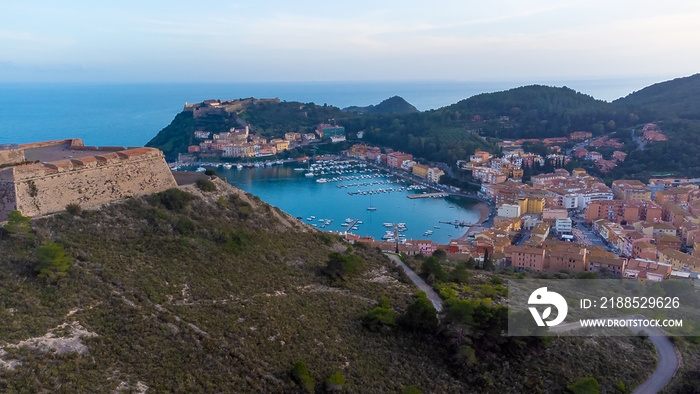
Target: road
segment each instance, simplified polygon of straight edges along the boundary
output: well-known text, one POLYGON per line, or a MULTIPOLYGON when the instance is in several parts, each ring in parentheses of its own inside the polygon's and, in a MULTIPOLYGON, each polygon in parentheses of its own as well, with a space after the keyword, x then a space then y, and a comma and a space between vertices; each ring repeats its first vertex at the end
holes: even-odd
MULTIPOLYGON (((633 394, 639 394, 656 393, 665 387, 675 374, 678 369, 680 361, 679 357, 676 353, 672 343, 663 331, 654 327, 647 327, 631 328, 636 334, 643 330, 649 335, 649 339, 656 349, 658 358, 657 368, 651 376, 633 391, 633 394)), ((573 329, 580 328, 580 322, 575 322, 561 325, 549 328, 551 332, 561 332, 573 329)), ((623 320, 631 319, 636 320, 648 320, 642 315, 633 315, 616 318, 623 320)))
POLYGON ((428 300, 430 300, 437 311, 440 312, 443 310, 442 301, 438 294, 413 271, 402 262, 398 256, 389 253, 385 253, 386 257, 387 256, 398 265, 402 267, 408 276, 420 289, 426 293, 428 300))

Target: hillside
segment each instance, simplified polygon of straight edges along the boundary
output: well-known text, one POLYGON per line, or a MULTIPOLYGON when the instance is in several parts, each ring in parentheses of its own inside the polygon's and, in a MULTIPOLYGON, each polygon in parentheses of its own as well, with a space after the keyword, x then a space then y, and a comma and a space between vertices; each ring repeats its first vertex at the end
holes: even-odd
POLYGON ((688 77, 678 78, 668 81, 657 83, 623 97, 613 102, 641 112, 647 112, 658 120, 673 120, 677 118, 686 119, 700 120, 700 73, 688 77))
POLYGON ((364 107, 353 106, 342 109, 346 112, 353 112, 363 114, 375 114, 408 113, 420 112, 415 107, 399 96, 394 96, 388 99, 387 99, 376 105, 372 105, 364 107))
MULTIPOLYGON (((599 338, 594 341, 571 338, 537 341, 503 337, 503 307, 482 305, 476 322, 460 322, 457 309, 441 322, 417 301, 412 301, 413 284, 404 283, 392 264, 377 251, 357 245, 353 250, 334 236, 316 231, 254 197, 215 179, 215 191, 205 193, 192 186, 112 204, 96 211, 72 211, 31 221, 31 233, 13 231, 0 239, 0 338, 0 391, 49 391, 108 392, 152 390, 158 392, 301 392, 300 381, 289 376, 295 362, 303 361, 319 393, 331 375, 341 371, 347 392, 398 392, 413 384, 425 392, 511 392, 534 391, 556 392, 580 378, 594 376, 601 380, 601 389, 610 391, 622 380, 627 387, 635 387, 654 368, 653 347, 638 338, 599 338), (38 278, 34 270, 39 246, 52 242, 65 251, 70 268, 63 279, 38 278), (375 307, 374 313, 396 312, 396 324, 387 316, 367 327, 363 316, 375 307), (330 264, 341 259, 343 267, 330 264), (461 331, 459 342, 452 335, 461 331)), ((471 271, 467 284, 486 291, 484 274, 471 271)))

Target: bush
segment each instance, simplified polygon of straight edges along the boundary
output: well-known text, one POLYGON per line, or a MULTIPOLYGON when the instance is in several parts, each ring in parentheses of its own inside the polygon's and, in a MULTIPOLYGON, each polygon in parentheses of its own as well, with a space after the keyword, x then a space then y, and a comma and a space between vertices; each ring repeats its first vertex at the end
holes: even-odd
POLYGON ((599 393, 599 382, 594 378, 590 377, 588 378, 582 378, 566 387, 572 394, 595 394, 599 393))
POLYGON ((70 214, 74 216, 76 216, 80 215, 82 209, 81 209, 80 205, 75 203, 71 203, 71 204, 66 205, 66 211, 70 214))
POLYGON ((37 257, 40 263, 35 267, 35 271, 39 272, 38 277, 47 277, 53 280, 65 276, 67 271, 70 267, 71 259, 67 256, 65 256, 65 251, 60 245, 52 243, 37 248, 37 257))
POLYGON ((197 188, 204 192, 212 192, 216 190, 216 185, 210 180, 202 178, 201 178, 197 180, 195 184, 197 188))
POLYGON ((176 188, 172 188, 162 192, 158 193, 155 195, 158 202, 160 202, 166 209, 176 211, 180 211, 187 207, 190 201, 196 197, 188 193, 176 188))
POLYGON ((294 365, 292 369, 291 374, 292 379, 304 389, 308 392, 314 392, 315 382, 313 378, 309 375, 308 370, 304 363, 301 361, 297 361, 294 365))
POLYGON ((385 327, 395 325, 395 311, 391 308, 387 297, 382 297, 379 302, 378 306, 373 309, 362 317, 362 324, 371 331, 378 331, 385 327))
POLYGON ((348 277, 360 273, 364 267, 364 260, 360 257, 353 254, 345 256, 337 252, 331 252, 324 271, 327 275, 334 279, 344 280, 348 277))
POLYGON ((428 300, 425 292, 421 291, 414 294, 414 302, 408 306, 406 312, 403 317, 402 323, 407 326, 415 329, 428 330, 432 330, 436 328, 438 324, 437 312, 432 303, 428 300))
POLYGON ((206 169, 204 173, 204 174, 208 176, 212 176, 219 177, 217 173, 214 169, 206 169))
POLYGON ((29 224, 28 224, 31 218, 23 216, 20 211, 16 210, 12 210, 7 216, 8 222, 4 226, 4 230, 7 231, 12 238, 17 238, 23 240, 29 240, 33 238, 29 224))
POLYGON ((330 376, 328 380, 327 378, 326 385, 326 390, 329 391, 340 391, 345 383, 345 380, 340 371, 338 371, 330 376))

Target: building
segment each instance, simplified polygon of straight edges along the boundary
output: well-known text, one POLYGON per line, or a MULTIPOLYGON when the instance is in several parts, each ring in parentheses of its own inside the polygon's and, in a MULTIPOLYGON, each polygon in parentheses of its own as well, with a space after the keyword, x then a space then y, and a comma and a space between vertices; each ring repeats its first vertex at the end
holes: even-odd
POLYGON ((669 278, 672 270, 672 265, 644 259, 630 259, 625 268, 623 275, 624 278, 641 279, 640 282, 647 282, 645 281, 657 282, 669 278))
POLYGON ((557 218, 556 220, 556 224, 555 228, 558 234, 571 234, 572 230, 572 221, 571 219, 567 217, 568 218, 557 218))
POLYGON ((641 182, 637 180, 614 180, 612 186, 612 190, 614 199, 640 201, 651 201, 651 191, 641 182))
POLYGON ((337 143, 346 141, 346 136, 344 135, 331 135, 330 138, 332 143, 337 143))
POLYGON ((386 155, 386 164, 391 167, 400 168, 404 161, 409 161, 413 160, 413 155, 397 151, 395 151, 386 155))
POLYGON ((433 183, 439 183, 440 179, 443 175, 445 175, 444 171, 443 171, 436 167, 430 167, 428 171, 428 180, 433 183))
POLYGON ((327 124, 319 124, 316 130, 316 134, 321 138, 329 138, 334 135, 338 136, 341 135, 345 135, 345 131, 344 127, 327 124))
POLYGON ((633 200, 625 200, 617 199, 615 200, 607 200, 590 202, 587 207, 585 217, 587 222, 591 222, 603 218, 613 222, 619 223, 623 221, 629 223, 633 223, 639 221, 657 221, 662 219, 662 208, 657 204, 651 201, 633 200))
POLYGON ((674 187, 667 190, 661 190, 656 192, 654 197, 654 201, 660 205, 663 205, 667 203, 673 203, 682 206, 687 206, 689 202, 689 198, 691 190, 686 188, 674 187))
POLYGON ((498 207, 497 212, 497 216, 505 218, 520 217, 521 215, 521 204, 503 204, 498 207))
POLYGON ((414 164, 412 171, 414 175, 420 178, 425 179, 429 176, 428 175, 429 166, 416 163, 418 164, 414 164))
POLYGON ((683 253, 675 249, 670 248, 666 248, 659 251, 658 261, 662 263, 669 264, 673 267, 674 270, 689 270, 693 272, 700 273, 700 258, 683 253))

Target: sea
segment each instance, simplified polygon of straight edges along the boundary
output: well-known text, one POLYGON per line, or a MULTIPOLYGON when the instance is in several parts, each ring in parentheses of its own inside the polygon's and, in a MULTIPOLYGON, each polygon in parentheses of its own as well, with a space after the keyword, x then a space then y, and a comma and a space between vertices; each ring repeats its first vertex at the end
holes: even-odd
MULTIPOLYGON (((568 87, 602 100, 611 101, 662 80, 658 78, 625 78, 619 79, 589 79, 550 81, 499 81, 495 82, 437 81, 242 83, 152 83, 132 84, 0 83, 0 144, 15 144, 71 138, 82 138, 86 145, 103 146, 143 146, 173 119, 186 104, 210 99, 265 98, 333 105, 342 108, 353 105, 364 106, 378 103, 397 94, 422 111, 441 108, 478 94, 505 90, 531 84, 568 87)), ((380 238, 386 229, 382 223, 407 223, 406 237, 414 239, 430 239, 442 243, 461 236, 466 229, 438 223, 457 220, 473 223, 480 217, 474 200, 459 198, 443 198, 407 199, 408 191, 374 194, 371 198, 367 195, 349 195, 333 183, 319 184, 287 165, 280 167, 224 170, 222 174, 234 185, 262 199, 311 224, 321 225, 320 218, 334 221, 323 230, 342 230, 345 219, 357 219, 363 221, 353 233, 380 238), (366 209, 370 204, 377 207, 375 212, 366 209), (434 231, 428 236, 423 235, 428 231, 434 231)), ((400 187, 392 178, 381 188, 400 187)))
POLYGON ((369 171, 306 177, 306 165, 288 163, 283 165, 237 169, 235 166, 228 170, 222 167, 215 168, 218 174, 234 186, 258 196, 263 200, 298 218, 304 222, 325 231, 346 231, 348 222, 358 220, 357 229, 350 229, 351 233, 362 236, 371 236, 379 241, 390 228, 383 223, 404 223, 407 230, 401 233, 408 239, 424 239, 444 244, 465 234, 467 228, 439 222, 455 222, 478 223, 481 214, 475 207, 477 200, 462 197, 424 198, 411 199, 406 196, 433 191, 429 190, 396 190, 410 185, 383 171, 373 173, 369 171), (375 194, 358 194, 357 192, 374 190, 375 194), (318 183, 317 179, 328 179, 327 183, 318 183), (357 179, 362 175, 373 177, 357 179), (377 210, 367 210, 372 206, 377 210))

